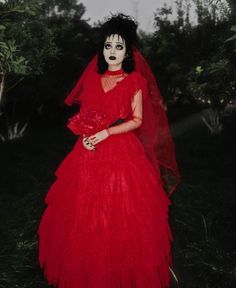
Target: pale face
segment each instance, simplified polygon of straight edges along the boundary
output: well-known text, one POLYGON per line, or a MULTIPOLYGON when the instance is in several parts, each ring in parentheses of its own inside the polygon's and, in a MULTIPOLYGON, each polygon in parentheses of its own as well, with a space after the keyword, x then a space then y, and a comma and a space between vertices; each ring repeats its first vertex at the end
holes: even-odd
POLYGON ((103 53, 105 60, 108 64, 108 69, 113 71, 121 69, 123 60, 124 60, 126 53, 126 47, 124 39, 120 38, 122 37, 117 34, 113 34, 115 35, 110 35, 110 37, 107 37, 104 44, 103 53))

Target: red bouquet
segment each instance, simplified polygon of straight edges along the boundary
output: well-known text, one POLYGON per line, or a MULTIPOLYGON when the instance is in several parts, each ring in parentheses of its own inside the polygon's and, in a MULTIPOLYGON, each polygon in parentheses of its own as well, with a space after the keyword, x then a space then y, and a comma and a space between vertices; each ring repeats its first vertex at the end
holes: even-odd
POLYGON ((105 115, 100 113, 96 111, 85 109, 81 109, 81 111, 73 116, 73 117, 69 118, 69 122, 67 126, 73 133, 77 135, 80 135, 85 134, 83 135, 89 136, 108 127, 109 125, 108 121, 105 115))

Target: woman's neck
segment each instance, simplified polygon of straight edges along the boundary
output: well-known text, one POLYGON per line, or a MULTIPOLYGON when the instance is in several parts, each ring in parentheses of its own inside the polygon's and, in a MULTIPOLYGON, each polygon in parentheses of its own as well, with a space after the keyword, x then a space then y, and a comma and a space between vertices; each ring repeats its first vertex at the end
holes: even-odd
POLYGON ((117 71, 122 69, 122 64, 118 64, 120 65, 108 65, 108 70, 111 71, 117 71))
POLYGON ((108 70, 107 69, 106 74, 111 75, 119 75, 124 73, 123 69, 121 68, 117 70, 109 70, 109 67, 108 70))

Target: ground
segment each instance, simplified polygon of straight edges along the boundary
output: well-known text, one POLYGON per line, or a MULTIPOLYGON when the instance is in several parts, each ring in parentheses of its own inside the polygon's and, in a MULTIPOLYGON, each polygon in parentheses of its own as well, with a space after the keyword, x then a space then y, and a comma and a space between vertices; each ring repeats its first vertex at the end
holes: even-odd
MULTIPOLYGON (((182 183, 171 199, 170 220, 174 236, 173 254, 174 258, 174 272, 178 279, 180 288, 233 288, 235 279, 234 244, 235 234, 233 217, 235 198, 235 174, 236 168, 235 153, 236 134, 235 125, 235 117, 225 121, 225 128, 219 136, 212 136, 203 124, 194 125, 186 118, 182 123, 184 129, 174 131, 177 155, 182 177, 182 183)), ((37 238, 36 231, 42 214, 45 208, 43 200, 48 189, 55 179, 54 172, 56 168, 75 143, 76 139, 65 127, 44 126, 46 127, 30 127, 25 137, 8 143, 0 143, 1 190, 0 199, 0 230, 1 234, 0 243, 0 288, 33 288, 44 288, 48 287, 38 266, 37 257, 37 238)), ((180 126, 172 125, 174 130, 180 126)), ((172 287, 177 287, 174 280, 172 287)))

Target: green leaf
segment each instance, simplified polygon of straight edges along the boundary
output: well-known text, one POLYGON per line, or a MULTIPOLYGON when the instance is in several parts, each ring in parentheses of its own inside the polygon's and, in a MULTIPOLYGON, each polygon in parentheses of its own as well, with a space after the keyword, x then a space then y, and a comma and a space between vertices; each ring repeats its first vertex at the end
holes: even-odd
POLYGON ((204 70, 201 66, 197 66, 195 70, 197 74, 201 74, 204 70))
POLYGON ((229 42, 230 41, 236 40, 236 34, 231 37, 225 40, 225 42, 229 42))
POLYGON ((234 32, 236 32, 236 25, 233 25, 230 30, 234 32))

